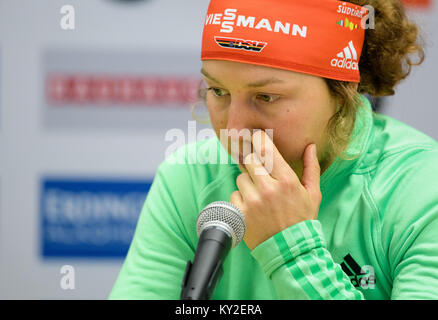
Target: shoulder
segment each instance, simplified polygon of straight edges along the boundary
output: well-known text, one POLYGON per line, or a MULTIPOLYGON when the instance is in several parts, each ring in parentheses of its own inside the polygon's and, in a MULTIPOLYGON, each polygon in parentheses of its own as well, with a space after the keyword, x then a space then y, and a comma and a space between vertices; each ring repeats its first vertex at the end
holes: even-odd
POLYGON ((374 114, 374 136, 370 147, 365 157, 366 161, 362 168, 363 172, 368 176, 368 188, 379 214, 381 222, 382 238, 384 248, 392 247, 407 248, 409 242, 416 238, 421 239, 420 234, 433 232, 438 234, 438 230, 428 230, 438 227, 438 145, 437 141, 418 130, 386 115, 374 114))
MULTIPOLYGON (((374 189, 376 197, 383 196, 389 197, 393 199, 409 190, 415 189, 416 193, 424 189, 432 188, 438 179, 438 142, 431 137, 412 127, 389 116, 373 113, 373 137, 369 147, 360 168, 364 172, 368 172, 370 179, 370 186, 374 189)), ((437 191, 438 193, 438 188, 434 188, 430 192, 437 191)), ((438 194, 428 193, 438 198, 438 194)))
POLYGON ((438 158, 438 143, 435 139, 412 127, 387 115, 373 113, 373 129, 371 142, 360 166, 358 170, 369 172, 371 176, 376 178, 380 176, 393 177, 398 176, 400 179, 413 170, 417 170, 420 163, 423 170, 430 170, 435 171, 438 158))
POLYGON ((373 113, 373 125, 374 137, 373 141, 374 147, 381 147, 385 154, 400 152, 411 149, 419 150, 422 149, 438 149, 438 142, 433 138, 411 126, 387 115, 377 113, 373 113))

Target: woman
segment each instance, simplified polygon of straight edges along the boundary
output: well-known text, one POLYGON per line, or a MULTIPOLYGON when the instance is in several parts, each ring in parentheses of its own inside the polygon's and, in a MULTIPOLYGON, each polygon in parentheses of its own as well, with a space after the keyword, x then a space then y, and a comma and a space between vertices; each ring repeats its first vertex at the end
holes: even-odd
POLYGON ((179 299, 182 279, 187 261, 193 259, 198 239, 195 226, 198 213, 209 203, 220 200, 233 202, 243 212, 247 226, 244 241, 231 251, 224 262, 224 272, 212 299, 438 299, 438 293, 438 167, 438 143, 420 132, 387 116, 376 114, 362 93, 378 96, 394 94, 394 86, 408 75, 413 64, 409 55, 418 55, 421 64, 424 52, 417 42, 417 26, 408 20, 398 0, 354 0, 346 3, 333 0, 304 1, 256 0, 246 1, 212 0, 207 14, 203 37, 201 72, 208 87, 202 91, 214 130, 219 138, 222 129, 229 133, 221 139, 211 139, 187 145, 173 154, 172 160, 161 163, 142 211, 128 255, 110 296, 114 299, 179 299), (237 164, 194 164, 193 155, 209 158, 218 151, 232 153, 229 147, 233 141, 240 144, 240 152, 232 155, 237 164), (244 139, 229 132, 234 130, 251 130, 252 153, 242 154, 244 139), (370 17, 374 8, 374 28, 365 30, 370 17), (273 166, 266 168, 266 156, 271 151, 273 166))

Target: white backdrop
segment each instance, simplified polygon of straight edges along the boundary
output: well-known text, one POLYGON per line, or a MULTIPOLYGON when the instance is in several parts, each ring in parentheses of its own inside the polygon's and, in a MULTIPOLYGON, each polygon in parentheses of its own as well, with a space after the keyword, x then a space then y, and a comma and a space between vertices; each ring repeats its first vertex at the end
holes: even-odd
MULTIPOLYGON (((75 257, 57 257, 48 259, 41 254, 41 232, 40 217, 41 179, 47 175, 59 177, 92 177, 97 180, 115 177, 152 179, 158 165, 164 158, 165 150, 169 143, 164 141, 164 132, 174 127, 181 127, 191 118, 188 108, 163 109, 162 124, 150 120, 149 115, 133 107, 124 112, 119 123, 113 118, 101 118, 118 107, 103 109, 92 115, 94 108, 84 108, 82 119, 72 121, 74 115, 68 111, 54 111, 47 106, 45 95, 45 75, 54 68, 59 71, 81 71, 104 72, 105 66, 118 72, 156 72, 153 67, 161 66, 160 72, 174 75, 197 75, 199 71, 199 59, 203 19, 208 4, 206 0, 177 1, 173 0, 124 1, 108 0, 43 0, 1 0, 0 5, 0 201, 0 299, 106 299, 123 262, 123 258, 75 257), (67 3, 75 8, 75 30, 63 30, 60 26, 61 15, 60 8, 67 3), (75 271, 75 289, 65 291, 60 284, 62 276, 60 272, 63 265, 72 265, 75 271), (100 69, 92 69, 105 52, 120 52, 100 69), (98 57, 78 58, 77 52, 97 52, 98 57), (55 62, 52 53, 69 52, 76 57, 72 60, 61 54, 55 62), (166 71, 170 58, 178 59, 179 54, 182 62, 166 71), (155 63, 146 66, 148 54, 155 63), (73 64, 77 64, 75 70, 68 70, 73 64), (117 58, 120 69, 113 65, 117 58), (149 124, 143 126, 139 117, 149 124)), ((438 49, 436 43, 438 39, 438 14, 436 6, 429 12, 415 12, 414 16, 424 30, 427 44, 427 61, 398 87, 396 95, 385 100, 384 112, 413 126, 438 140, 438 129, 435 123, 438 113, 434 92, 436 86, 435 75, 438 70, 438 49)), ((155 114, 157 121, 162 116, 155 114)))

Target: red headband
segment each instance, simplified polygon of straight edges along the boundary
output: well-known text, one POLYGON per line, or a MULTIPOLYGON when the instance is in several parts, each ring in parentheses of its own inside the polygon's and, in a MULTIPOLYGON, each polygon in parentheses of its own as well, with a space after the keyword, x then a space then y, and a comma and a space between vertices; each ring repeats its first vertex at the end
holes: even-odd
POLYGON ((360 82, 359 61, 362 50, 365 32, 361 22, 368 13, 366 8, 349 3, 333 0, 211 0, 204 25, 201 60, 226 60, 253 64, 295 71, 337 80, 360 82))

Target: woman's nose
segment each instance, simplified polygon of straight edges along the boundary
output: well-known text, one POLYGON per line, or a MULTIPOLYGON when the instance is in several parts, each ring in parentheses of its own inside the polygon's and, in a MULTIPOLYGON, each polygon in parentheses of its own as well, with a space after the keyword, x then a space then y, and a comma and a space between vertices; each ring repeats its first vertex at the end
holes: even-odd
POLYGON ((252 152, 252 135, 255 129, 259 129, 263 128, 263 119, 256 108, 252 107, 250 103, 246 103, 241 101, 242 102, 235 102, 230 104, 228 110, 227 128, 226 133, 229 151, 232 156, 241 163, 246 155, 252 152))
POLYGON ((236 101, 231 103, 228 109, 227 126, 227 130, 233 130, 239 132, 245 129, 252 131, 253 129, 257 128, 258 122, 258 118, 257 111, 252 108, 250 104, 244 101, 240 100, 241 101, 236 101))

